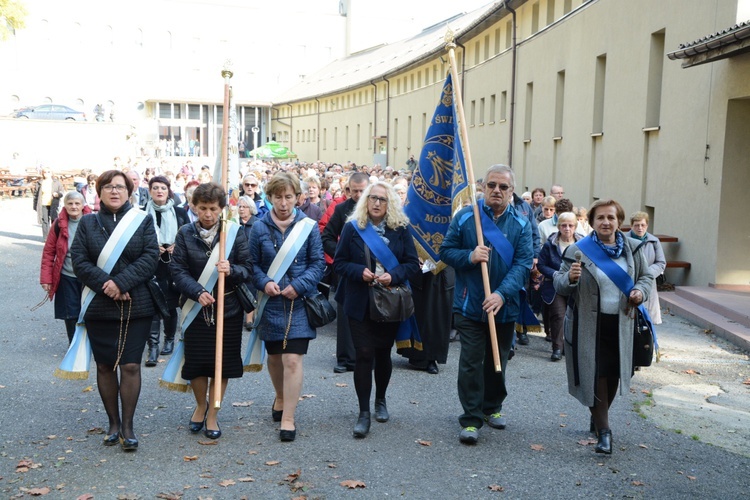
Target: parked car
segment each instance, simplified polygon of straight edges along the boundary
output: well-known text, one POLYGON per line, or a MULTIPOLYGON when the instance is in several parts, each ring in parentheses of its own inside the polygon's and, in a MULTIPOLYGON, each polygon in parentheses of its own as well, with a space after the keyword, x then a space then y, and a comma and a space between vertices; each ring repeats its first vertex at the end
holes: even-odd
POLYGON ((38 106, 26 107, 16 110, 13 115, 16 118, 46 119, 55 120, 63 120, 86 121, 86 114, 63 105, 53 104, 44 104, 38 106))

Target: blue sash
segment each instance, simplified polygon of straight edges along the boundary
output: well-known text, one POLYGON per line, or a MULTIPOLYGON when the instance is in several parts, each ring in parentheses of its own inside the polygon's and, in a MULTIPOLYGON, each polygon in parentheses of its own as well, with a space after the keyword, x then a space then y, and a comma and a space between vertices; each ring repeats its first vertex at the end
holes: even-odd
MULTIPOLYGON (((480 214, 480 219, 484 237, 488 240, 494 249, 509 269, 512 265, 515 251, 514 248, 489 215, 484 211, 484 200, 478 200, 477 202, 480 214)), ((524 325, 540 325, 539 321, 534 314, 530 307, 526 298, 526 291, 524 287, 519 290, 520 302, 520 313, 517 323, 524 325)))
MULTIPOLYGON (((185 331, 190 325, 202 308, 199 302, 188 299, 181 309, 181 317, 180 330, 182 334, 178 341, 159 381, 160 386, 179 392, 184 392, 188 390, 189 382, 181 377, 181 371, 184 364, 184 347, 182 337, 185 331)), ((205 290, 213 290, 218 280, 218 272, 216 265, 220 254, 217 243, 212 250, 211 254, 198 280, 205 290)), ((230 221, 227 228, 227 236, 225 254, 229 255, 235 242, 240 226, 230 221)))
MULTIPOLYGON (((365 229, 361 229, 354 221, 350 222, 377 260, 381 262, 386 270, 391 270, 399 265, 398 260, 390 249, 375 231, 371 223, 369 221, 365 229)), ((401 322, 399 326, 396 338, 396 344, 397 348, 406 348, 413 347, 418 350, 422 350, 421 338, 414 314, 406 320, 401 322)), ((411 288, 407 280, 405 284, 410 290, 411 288)))
MULTIPOLYGON (((313 228, 317 227, 317 223, 309 217, 305 217, 296 223, 280 248, 270 266, 267 273, 271 280, 277 283, 281 280, 305 243, 313 228)), ((270 297, 259 289, 258 294, 258 306, 256 310, 252 329, 243 360, 243 371, 261 371, 265 352, 265 347, 257 328, 261 319, 265 305, 270 297)))
MULTIPOLYGON (((84 317, 87 309, 95 296, 94 292, 87 286, 82 290, 81 303, 81 308, 74 336, 63 360, 54 375, 60 378, 71 379, 86 379, 88 375, 90 362, 92 356, 90 342, 84 322, 84 317)), ((127 244, 146 216, 145 212, 133 207, 125 214, 108 239, 97 260, 97 266, 107 274, 111 272, 127 244)))
MULTIPOLYGON (((576 243, 578 248, 614 283, 627 298, 635 285, 631 277, 605 253, 603 249, 598 246, 589 235, 576 243)), ((654 346, 658 356, 658 341, 656 337, 656 333, 646 307, 642 304, 637 307, 650 326, 654 337, 654 346)))

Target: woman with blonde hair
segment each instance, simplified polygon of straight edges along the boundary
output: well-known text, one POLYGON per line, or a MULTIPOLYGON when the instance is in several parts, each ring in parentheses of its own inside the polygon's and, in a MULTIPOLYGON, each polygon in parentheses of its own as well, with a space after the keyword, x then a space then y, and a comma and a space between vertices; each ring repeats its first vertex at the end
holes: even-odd
POLYGON ((408 229, 409 221, 403 211, 399 197, 391 184, 379 180, 365 189, 343 229, 334 258, 334 271, 342 278, 336 294, 336 301, 341 303, 348 319, 356 355, 354 374, 354 385, 358 397, 360 413, 353 430, 354 438, 364 438, 370 431, 370 397, 372 389, 373 365, 376 390, 375 399, 375 420, 385 423, 389 418, 386 403, 386 392, 392 372, 391 349, 395 341, 399 322, 374 322, 369 315, 369 287, 374 281, 386 286, 403 285, 419 272, 419 261, 412 237, 408 229), (397 263, 386 267, 384 261, 397 263))

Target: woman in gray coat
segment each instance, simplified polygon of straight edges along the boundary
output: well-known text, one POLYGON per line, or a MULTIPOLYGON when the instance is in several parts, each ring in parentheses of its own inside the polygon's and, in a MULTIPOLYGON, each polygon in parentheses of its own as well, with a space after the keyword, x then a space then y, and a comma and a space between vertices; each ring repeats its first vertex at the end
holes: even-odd
POLYGON ((620 384, 620 393, 627 393, 633 372, 633 318, 632 309, 647 300, 653 278, 640 248, 641 242, 626 237, 619 229, 625 217, 622 206, 614 200, 600 200, 593 204, 587 217, 594 230, 587 238, 569 246, 565 251, 560 269, 553 278, 556 293, 569 298, 564 323, 564 340, 569 392, 591 410, 592 428, 597 434, 596 453, 612 454, 612 441, 608 413, 620 384), (615 284, 579 247, 590 237, 619 267, 626 271, 635 284, 627 298, 615 284))
POLYGON ((649 267, 649 271, 654 278, 653 282, 646 305, 648 312, 653 324, 657 325, 662 323, 660 307, 656 283, 656 278, 662 274, 666 267, 666 261, 664 252, 658 238, 652 234, 648 232, 649 222, 649 215, 645 212, 640 211, 632 214, 630 218, 631 230, 627 235, 632 238, 646 243, 642 246, 644 256, 649 267))

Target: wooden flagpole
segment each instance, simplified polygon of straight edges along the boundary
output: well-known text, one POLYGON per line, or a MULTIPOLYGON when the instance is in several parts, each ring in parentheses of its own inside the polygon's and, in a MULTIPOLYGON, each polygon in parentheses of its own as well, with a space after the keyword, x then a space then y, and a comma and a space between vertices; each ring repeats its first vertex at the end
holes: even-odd
MULTIPOLYGON (((213 384, 213 394, 214 408, 220 409, 222 396, 223 348, 224 311, 225 274, 219 272, 218 277, 216 305, 216 337, 215 370, 213 384)), ((222 72, 224 80, 224 97, 221 151, 221 179, 228 196, 229 191, 228 166, 228 144, 230 93, 230 79, 234 73, 225 68, 222 72)), ((228 217, 228 205, 222 212, 220 223, 219 258, 220 262, 226 259, 226 240, 228 217)))
MULTIPOLYGON (((460 84, 456 64, 455 49, 456 45, 451 30, 446 37, 450 69, 453 85, 452 93, 456 108, 459 130, 470 189, 478 244, 484 241, 479 210, 476 200, 476 187, 463 106, 460 90, 460 84)), ((488 313, 488 320, 493 358, 496 373, 502 372, 502 368, 494 317, 494 313, 488 313)), ((488 267, 486 261, 480 264, 485 295, 488 298, 492 292, 490 287, 488 267)))

